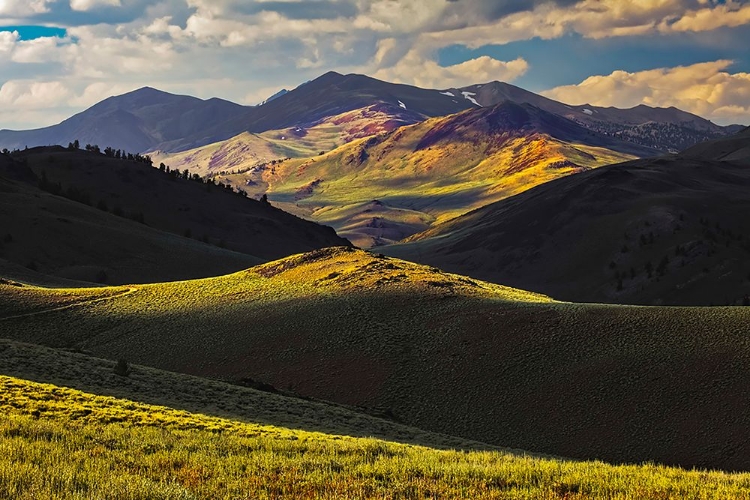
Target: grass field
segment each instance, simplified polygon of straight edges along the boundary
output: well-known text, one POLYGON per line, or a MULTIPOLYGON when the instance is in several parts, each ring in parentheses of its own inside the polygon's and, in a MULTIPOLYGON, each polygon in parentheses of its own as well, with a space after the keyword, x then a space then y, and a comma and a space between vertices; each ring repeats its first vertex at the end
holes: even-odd
POLYGON ((750 498, 750 474, 691 471, 655 466, 613 466, 598 462, 579 462, 522 456, 500 451, 440 450, 367 438, 354 438, 230 420, 102 396, 0 375, 0 468, 0 497, 23 499, 53 498, 144 499, 327 498, 395 498, 611 499, 678 498, 723 499, 750 498))
POLYGON ((452 275, 434 269, 351 249, 339 248, 298 255, 228 276, 195 281, 71 291, 0 285, 6 297, 26 293, 49 309, 28 300, 9 301, 0 319, 0 338, 84 350, 108 359, 127 358, 133 363, 238 382, 248 377, 297 394, 354 406, 372 408, 412 426, 496 445, 567 457, 636 463, 648 460, 678 466, 747 470, 750 409, 750 337, 749 308, 649 308, 559 303, 547 297, 452 275), (59 309, 67 300, 75 300, 77 305, 59 309))

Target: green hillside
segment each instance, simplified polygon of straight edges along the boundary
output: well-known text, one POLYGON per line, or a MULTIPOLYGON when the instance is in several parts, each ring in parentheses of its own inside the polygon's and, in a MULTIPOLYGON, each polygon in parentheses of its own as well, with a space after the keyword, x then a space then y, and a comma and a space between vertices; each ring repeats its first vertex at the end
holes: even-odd
POLYGON ((440 270, 341 247, 295 256, 228 276, 195 281, 84 290, 49 289, 0 285, 0 338, 79 349, 110 359, 127 358, 132 362, 190 374, 239 381, 250 378, 302 395, 381 411, 409 425, 497 445, 577 458, 632 462, 650 460, 666 464, 740 470, 750 467, 747 457, 750 357, 747 331, 749 308, 650 308, 558 303, 542 296, 444 273, 440 270))

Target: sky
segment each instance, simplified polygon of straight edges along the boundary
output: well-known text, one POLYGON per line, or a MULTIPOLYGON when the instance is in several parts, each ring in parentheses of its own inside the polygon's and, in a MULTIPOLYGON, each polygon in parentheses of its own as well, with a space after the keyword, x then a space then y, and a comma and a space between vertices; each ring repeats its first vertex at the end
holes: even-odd
POLYGON ((22 129, 53 125, 105 98, 146 86, 202 98, 219 97, 243 104, 256 104, 284 87, 289 89, 330 71, 365 74, 388 81, 442 89, 498 80, 508 82, 566 103, 624 107, 640 105, 675 106, 723 124, 750 124, 750 0, 191 0, 0 0, 0 129, 22 129))

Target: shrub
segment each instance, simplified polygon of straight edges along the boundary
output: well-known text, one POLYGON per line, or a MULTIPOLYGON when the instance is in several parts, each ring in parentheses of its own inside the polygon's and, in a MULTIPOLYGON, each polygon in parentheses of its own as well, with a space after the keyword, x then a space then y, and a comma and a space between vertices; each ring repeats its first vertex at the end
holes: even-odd
POLYGON ((107 282, 108 278, 107 273, 103 270, 101 270, 97 273, 96 278, 96 282, 102 284, 107 282))
POLYGON ((131 369, 129 364, 127 360, 120 358, 122 359, 118 359, 118 360, 113 369, 113 373, 118 376, 124 377, 128 377, 131 373, 131 369))

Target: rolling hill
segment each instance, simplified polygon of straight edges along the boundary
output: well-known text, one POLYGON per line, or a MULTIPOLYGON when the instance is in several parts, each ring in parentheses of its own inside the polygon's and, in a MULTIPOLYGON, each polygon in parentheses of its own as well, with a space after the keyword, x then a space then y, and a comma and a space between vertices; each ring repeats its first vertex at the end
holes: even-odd
POLYGON ((71 151, 54 147, 31 149, 0 158, 0 215, 1 225, 0 259, 46 274, 78 280, 114 283, 162 281, 210 276, 234 271, 264 261, 307 250, 346 243, 332 230, 297 218, 263 203, 248 199, 219 187, 180 178, 157 170, 144 163, 107 157, 93 152, 71 151))
POLYGON ((266 194, 272 202, 285 210, 334 227, 343 236, 363 248, 392 243, 440 222, 555 178, 639 156, 654 155, 655 151, 589 131, 569 120, 550 114, 532 106, 505 102, 492 107, 470 110, 446 117, 435 118, 373 137, 356 141, 327 153, 310 158, 268 162, 235 174, 216 176, 223 182, 228 182, 256 197, 266 194))
POLYGON ((223 277, 194 281, 111 288, 59 290, 0 284, 0 338, 85 350, 108 359, 125 358, 136 363, 168 370, 235 381, 252 379, 305 396, 361 407, 378 408, 408 425, 492 444, 581 459, 601 459, 619 463, 649 460, 666 464, 737 470, 747 469, 749 349, 746 332, 750 308, 651 308, 560 303, 543 296, 443 273, 439 270, 341 247, 294 256, 223 277))
POLYGON ((546 293, 565 300, 641 304, 704 305, 744 304, 750 300, 750 269, 747 264, 750 247, 750 226, 745 215, 750 207, 749 137, 746 131, 732 138, 697 146, 681 155, 626 163, 547 183, 520 195, 483 208, 411 237, 409 242, 384 250, 390 254, 433 265, 483 279, 546 293))

